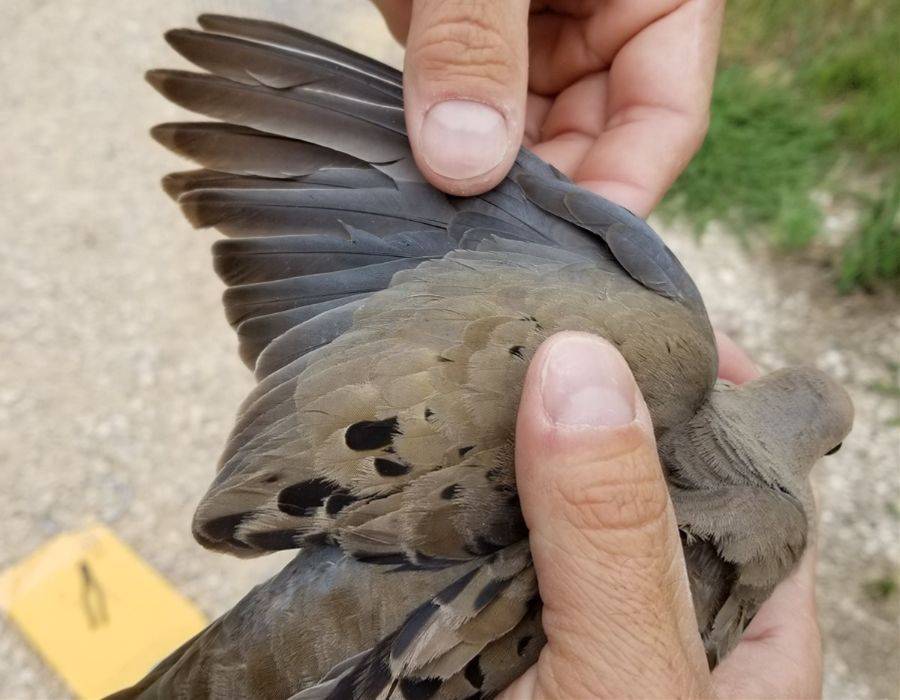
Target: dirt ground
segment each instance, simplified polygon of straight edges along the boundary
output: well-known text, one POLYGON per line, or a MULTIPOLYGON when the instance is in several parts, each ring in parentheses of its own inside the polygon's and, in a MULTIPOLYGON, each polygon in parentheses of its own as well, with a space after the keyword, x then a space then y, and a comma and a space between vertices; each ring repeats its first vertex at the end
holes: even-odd
MULTIPOLYGON (((105 522, 211 616, 219 614, 286 560, 282 556, 244 562, 205 552, 190 537, 189 523, 194 505, 206 487, 236 406, 251 385, 219 306, 221 286, 211 271, 208 247, 214 234, 191 231, 158 187, 158 176, 182 165, 151 142, 146 132, 151 123, 183 117, 145 85, 140 76, 148 66, 181 66, 160 37, 165 28, 186 24, 200 10, 228 11, 283 19, 399 65, 401 57, 368 4, 359 0, 174 1, 6 0, 0 5, 0 79, 5 89, 0 109, 3 186, 0 190, 0 233, 5 249, 0 261, 0 348, 0 510, 6 514, 0 534, 0 569, 14 563, 55 534, 97 520, 105 522)), ((826 697, 838 700, 896 697, 900 673, 898 662, 897 594, 887 592, 900 570, 900 403, 890 362, 900 359, 900 305, 895 297, 836 296, 820 269, 811 264, 788 263, 742 249, 733 238, 715 231, 698 246, 689 234, 667 225, 659 226, 703 289, 715 323, 734 334, 766 369, 800 361, 818 365, 847 383, 857 405, 856 427, 840 453, 823 461, 816 471, 822 502, 820 600, 826 655, 826 697)), ((65 698, 66 690, 7 622, 0 620, 0 699, 65 698)))

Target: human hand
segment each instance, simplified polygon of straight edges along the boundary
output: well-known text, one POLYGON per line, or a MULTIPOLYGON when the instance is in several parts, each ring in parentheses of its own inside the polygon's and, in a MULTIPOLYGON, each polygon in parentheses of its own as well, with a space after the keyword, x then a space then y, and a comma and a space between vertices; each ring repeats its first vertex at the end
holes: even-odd
POLYGON ((478 194, 496 185, 507 173, 523 140, 528 147, 582 185, 646 217, 693 156, 705 135, 724 4, 724 0, 647 0, 642 2, 569 0, 534 1, 520 0, 375 0, 393 34, 407 46, 404 79, 407 126, 417 164, 430 183, 452 194, 478 194))
MULTIPOLYGON (((609 343, 593 335, 563 332, 546 341, 537 352, 528 371, 519 412, 516 437, 517 482, 544 605, 542 623, 548 640, 537 663, 502 694, 505 700, 533 698, 717 697, 722 698, 818 698, 821 684, 821 653, 814 597, 814 555, 810 550, 794 573, 777 587, 729 656, 710 674, 697 629, 674 513, 658 458, 648 411, 625 361, 609 343)), ((759 375, 750 360, 725 337, 719 344, 732 378, 759 375)))

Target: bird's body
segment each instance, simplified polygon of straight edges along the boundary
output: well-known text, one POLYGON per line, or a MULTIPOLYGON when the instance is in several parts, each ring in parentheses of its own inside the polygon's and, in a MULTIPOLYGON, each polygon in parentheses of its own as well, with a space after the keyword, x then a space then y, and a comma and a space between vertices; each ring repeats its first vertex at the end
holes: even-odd
POLYGON ((210 33, 179 30, 168 37, 181 54, 220 77, 165 71, 151 73, 151 83, 178 103, 232 124, 165 124, 154 132, 158 139, 206 168, 169 177, 166 186, 196 226, 216 226, 230 238, 215 245, 216 269, 228 284, 226 311, 260 383, 242 407, 218 472, 194 519, 195 536, 205 545, 243 556, 284 548, 303 548, 287 568, 174 654, 124 696, 318 697, 477 697, 493 695, 533 663, 543 642, 538 591, 516 490, 513 456, 515 416, 527 363, 539 344, 556 331, 575 330, 600 334, 616 345, 632 369, 652 415, 683 538, 699 628, 713 663, 731 648, 760 603, 793 566, 805 548, 809 501, 804 469, 821 442, 838 443, 847 422, 823 409, 803 415, 818 426, 803 453, 791 451, 791 417, 758 464, 752 457, 759 430, 739 431, 741 405, 763 406, 767 395, 793 386, 797 400, 833 401, 837 390, 816 374, 780 376, 738 389, 716 383, 716 345, 700 296, 679 262, 641 219, 577 186, 524 150, 507 181, 479 198, 450 199, 424 183, 412 161, 403 125, 400 74, 346 50, 280 25, 207 15, 200 22, 210 33))

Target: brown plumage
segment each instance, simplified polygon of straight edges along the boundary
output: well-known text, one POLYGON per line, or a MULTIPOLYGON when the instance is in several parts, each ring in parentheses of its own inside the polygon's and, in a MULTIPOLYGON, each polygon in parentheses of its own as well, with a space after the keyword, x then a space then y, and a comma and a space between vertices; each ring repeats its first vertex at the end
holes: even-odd
POLYGON ((762 601, 795 565, 806 545, 811 502, 806 474, 814 461, 844 439, 853 412, 844 391, 814 369, 784 370, 738 388, 716 381, 715 341, 700 296, 681 264, 640 218, 582 189, 523 149, 508 179, 477 199, 448 198, 427 185, 415 169, 405 135, 400 74, 369 59, 296 30, 264 22, 205 15, 199 22, 206 31, 178 30, 166 36, 179 52, 214 75, 155 70, 148 78, 164 95, 184 106, 228 123, 167 124, 153 130, 158 141, 199 163, 202 169, 168 176, 164 184, 195 226, 214 226, 229 237, 214 246, 216 270, 226 282, 225 312, 260 383, 242 406, 216 477, 194 516, 194 533, 203 545, 245 557, 283 548, 301 549, 293 563, 119 697, 236 697, 363 698, 490 697, 533 663, 543 643, 536 581, 516 492, 512 454, 515 415, 527 362, 543 339, 563 329, 598 333, 615 344, 629 363, 650 409, 683 540, 700 631, 712 664, 728 652, 762 601))

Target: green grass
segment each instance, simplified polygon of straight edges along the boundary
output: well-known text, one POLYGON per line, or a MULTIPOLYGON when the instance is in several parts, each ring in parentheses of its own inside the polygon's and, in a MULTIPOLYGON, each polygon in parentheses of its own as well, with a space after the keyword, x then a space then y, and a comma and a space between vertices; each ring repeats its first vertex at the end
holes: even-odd
POLYGON ((767 233, 775 244, 787 248, 800 248, 815 236, 820 223, 821 213, 810 198, 810 192, 822 182, 834 157, 835 131, 791 89, 771 84, 763 86, 745 66, 732 66, 720 71, 713 98, 712 117, 706 141, 688 168, 670 191, 671 203, 690 217, 701 231, 712 220, 722 220, 742 236, 767 233))
POLYGON ((839 270, 839 287, 846 292, 856 287, 872 289, 880 282, 897 282, 900 278, 900 177, 896 176, 893 180, 886 183, 880 196, 870 201, 856 236, 844 248, 839 270))
POLYGON ((728 6, 719 75, 715 86, 709 135, 700 152, 673 188, 664 210, 685 213, 702 231, 711 220, 722 220, 744 237, 764 235, 783 250, 800 249, 818 236, 823 214, 810 195, 817 189, 861 198, 852 177, 835 177, 835 163, 852 164, 841 172, 877 173, 884 183, 881 194, 867 200, 857 229, 833 259, 837 283, 843 291, 900 283, 900 234, 897 217, 900 206, 900 0, 735 0, 728 6))

